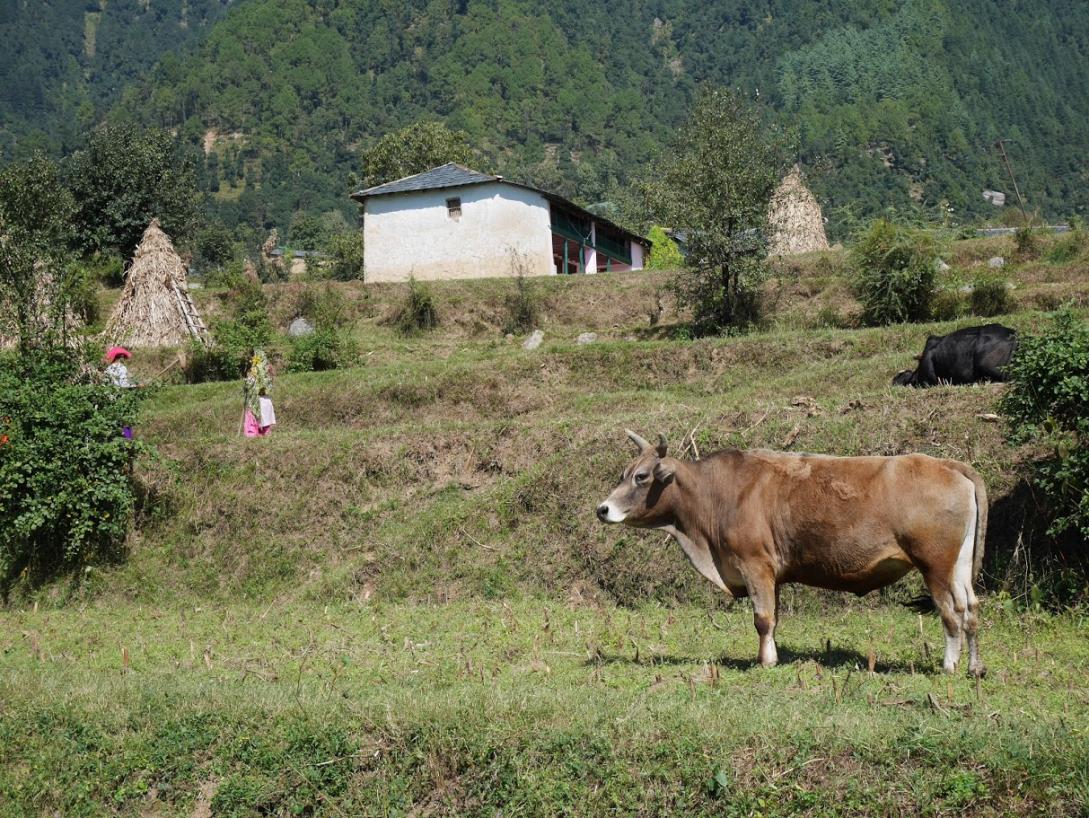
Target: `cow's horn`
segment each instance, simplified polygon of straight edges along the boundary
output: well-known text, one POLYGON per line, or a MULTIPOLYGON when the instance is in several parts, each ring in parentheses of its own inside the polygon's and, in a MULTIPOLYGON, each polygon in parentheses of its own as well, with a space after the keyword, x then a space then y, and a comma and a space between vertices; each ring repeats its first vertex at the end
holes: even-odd
POLYGON ((665 436, 659 432, 659 438, 656 450, 659 458, 665 458, 667 451, 667 442, 665 436))
POLYGON ((625 431, 629 439, 637 446, 641 453, 652 447, 649 443, 642 437, 630 429, 626 429, 625 431))

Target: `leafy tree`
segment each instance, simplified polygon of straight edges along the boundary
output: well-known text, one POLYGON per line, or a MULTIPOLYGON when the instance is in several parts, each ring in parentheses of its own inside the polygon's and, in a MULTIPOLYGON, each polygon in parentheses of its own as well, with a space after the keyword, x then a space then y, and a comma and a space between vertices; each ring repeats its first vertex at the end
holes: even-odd
POLYGON ((464 131, 451 129, 441 122, 433 121, 423 121, 386 135, 361 155, 364 185, 369 187, 418 173, 449 162, 467 165, 473 161, 473 155, 468 136, 464 131))
POLYGON ((133 125, 104 126, 92 133, 85 148, 71 155, 63 165, 64 176, 75 201, 73 225, 80 246, 85 253, 111 249, 130 257, 150 219, 158 218, 166 232, 177 241, 191 236, 199 226, 201 219, 201 197, 196 186, 195 164, 190 153, 165 130, 140 128, 133 125))
POLYGON ((82 280, 72 265, 68 245, 70 238, 68 223, 74 208, 72 197, 59 182, 57 168, 51 161, 39 154, 24 162, 13 164, 0 172, 0 334, 17 340, 22 349, 47 345, 57 336, 63 336, 67 328, 66 318, 73 304, 82 294, 82 280))
POLYGON ((656 165, 654 178, 645 186, 649 208, 658 219, 686 231, 685 266, 672 283, 680 304, 692 309, 695 333, 706 334, 743 329, 759 318, 758 288, 767 273, 765 240, 768 204, 787 164, 787 137, 768 123, 765 113, 733 91, 706 87, 700 94, 692 113, 680 130, 670 150, 666 151, 656 165))
POLYGON ((230 231, 220 223, 214 223, 206 226, 197 233, 194 243, 195 261, 203 267, 219 268, 233 260, 235 250, 233 237, 230 231))

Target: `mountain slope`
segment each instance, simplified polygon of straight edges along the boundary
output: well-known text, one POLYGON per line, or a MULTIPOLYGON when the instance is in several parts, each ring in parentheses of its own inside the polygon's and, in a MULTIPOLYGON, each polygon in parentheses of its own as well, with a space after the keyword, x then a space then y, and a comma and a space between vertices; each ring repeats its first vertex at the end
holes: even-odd
POLYGON ((1084 155, 1089 146, 1089 87, 1089 18, 1076 0, 1037 1, 856 0, 850 3, 818 4, 787 0, 724 0, 708 5, 689 0, 556 0, 535 4, 519 0, 285 0, 242 0, 209 29, 191 54, 168 54, 149 77, 129 86, 111 115, 172 128, 207 151, 207 186, 224 221, 287 227, 294 213, 337 210, 350 218, 354 209, 345 198, 360 148, 388 131, 427 116, 466 130, 486 167, 592 203, 616 196, 639 174, 683 117, 700 82, 730 84, 769 103, 800 135, 800 154, 837 235, 864 219, 890 210, 909 218, 967 218, 998 215, 980 196, 982 188, 1011 189, 994 147, 996 138, 1006 137, 1030 207, 1053 217, 1089 209, 1084 155))
POLYGON ((222 14, 230 0, 50 0, 46 2, 5 2, 0 5, 0 39, 6 44, 0 55, 0 156, 23 155, 38 147, 57 152, 78 146, 81 136, 117 98, 121 87, 142 77, 165 55, 199 40, 222 14))

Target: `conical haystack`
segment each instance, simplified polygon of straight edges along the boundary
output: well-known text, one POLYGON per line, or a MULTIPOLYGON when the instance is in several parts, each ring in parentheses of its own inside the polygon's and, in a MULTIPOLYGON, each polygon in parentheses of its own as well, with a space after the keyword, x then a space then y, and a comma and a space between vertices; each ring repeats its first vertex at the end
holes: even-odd
POLYGON ((170 239, 161 229, 157 219, 153 219, 136 250, 121 296, 108 320, 103 334, 108 342, 134 347, 178 346, 187 343, 192 337, 207 343, 207 331, 188 293, 186 269, 170 239))
POLYGON ((768 215, 772 233, 769 250, 769 255, 785 255, 830 249, 824 229, 822 212, 816 199, 803 182, 800 167, 796 165, 782 181, 771 199, 768 215))

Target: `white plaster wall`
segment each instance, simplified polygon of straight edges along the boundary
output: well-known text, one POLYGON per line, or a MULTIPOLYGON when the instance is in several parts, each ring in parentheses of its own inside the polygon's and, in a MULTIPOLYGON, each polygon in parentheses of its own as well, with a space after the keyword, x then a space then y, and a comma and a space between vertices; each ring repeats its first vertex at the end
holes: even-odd
POLYGON ((364 206, 364 257, 365 279, 369 282, 405 281, 411 276, 421 280, 497 277, 512 275, 512 250, 524 259, 527 275, 553 275, 549 205, 546 199, 535 192, 498 182, 472 186, 380 196, 366 200, 364 206), (446 199, 460 196, 462 215, 457 221, 448 215, 446 199))

